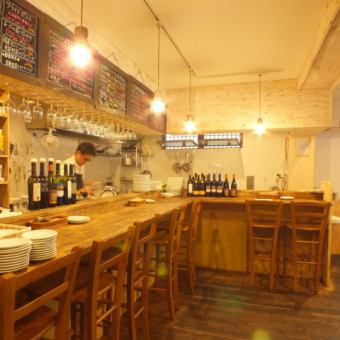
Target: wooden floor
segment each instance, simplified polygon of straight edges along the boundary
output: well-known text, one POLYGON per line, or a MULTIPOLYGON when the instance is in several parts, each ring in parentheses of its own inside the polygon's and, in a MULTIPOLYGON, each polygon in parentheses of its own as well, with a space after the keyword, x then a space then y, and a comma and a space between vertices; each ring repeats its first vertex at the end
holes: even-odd
POLYGON ((256 340, 297 339, 340 339, 340 259, 335 258, 333 268, 333 286, 329 289, 322 289, 319 295, 315 296, 303 293, 295 294, 282 287, 272 292, 259 283, 254 287, 248 287, 246 275, 233 274, 202 269, 198 270, 198 285, 194 295, 189 295, 185 288, 185 280, 181 278, 181 306, 176 315, 176 321, 168 321, 165 299, 157 299, 152 296, 151 313, 151 340, 176 339, 180 340, 199 339, 247 339, 256 340))

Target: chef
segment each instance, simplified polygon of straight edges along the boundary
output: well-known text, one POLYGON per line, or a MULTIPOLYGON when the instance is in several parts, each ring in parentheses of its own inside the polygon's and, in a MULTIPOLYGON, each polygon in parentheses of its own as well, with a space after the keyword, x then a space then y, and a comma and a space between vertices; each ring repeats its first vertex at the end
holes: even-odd
POLYGON ((78 145, 74 154, 70 157, 63 161, 70 164, 71 163, 75 164, 75 174, 77 182, 77 193, 86 193, 90 195, 94 195, 90 187, 97 182, 89 180, 85 178, 85 172, 84 165, 88 162, 92 160, 96 155, 96 151, 95 147, 92 143, 88 142, 83 142, 78 145))

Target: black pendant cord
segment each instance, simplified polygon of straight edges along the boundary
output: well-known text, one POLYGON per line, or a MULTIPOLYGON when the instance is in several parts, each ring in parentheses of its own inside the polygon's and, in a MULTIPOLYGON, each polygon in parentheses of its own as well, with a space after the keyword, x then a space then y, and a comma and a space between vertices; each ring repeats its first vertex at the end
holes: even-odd
POLYGON ((83 0, 81 0, 81 11, 80 22, 80 26, 83 26, 83 0))
POLYGON ((161 25, 159 21, 157 22, 158 26, 158 92, 160 88, 160 33, 161 25))
POLYGON ((259 118, 261 118, 262 114, 262 82, 261 80, 262 74, 259 74, 259 118))
POLYGON ((191 75, 192 71, 190 67, 189 69, 189 113, 191 116, 192 112, 192 86, 191 81, 192 79, 191 80, 192 73, 191 75))

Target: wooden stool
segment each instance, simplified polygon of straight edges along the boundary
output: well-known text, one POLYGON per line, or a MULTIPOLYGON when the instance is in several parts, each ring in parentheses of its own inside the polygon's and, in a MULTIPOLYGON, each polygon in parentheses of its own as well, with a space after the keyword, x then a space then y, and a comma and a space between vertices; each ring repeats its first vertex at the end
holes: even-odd
POLYGON ((276 270, 277 254, 277 248, 280 224, 282 216, 282 203, 279 201, 246 200, 247 231, 248 235, 248 264, 251 277, 251 283, 254 284, 255 274, 255 265, 256 261, 269 262, 270 266, 269 273, 269 288, 273 290, 276 270), (259 245, 266 246, 266 249, 259 249, 259 245))
POLYGON ((104 334, 109 334, 110 338, 117 340, 119 339, 120 329, 121 303, 124 290, 124 283, 128 259, 129 251, 134 235, 134 229, 132 226, 128 231, 110 239, 103 241, 94 241, 92 245, 91 258, 89 267, 80 267, 76 285, 79 287, 86 285, 86 287, 78 289, 74 294, 72 300, 72 322, 75 338, 86 339, 97 339, 97 327, 103 328, 104 334))
POLYGON ((290 250, 285 256, 285 260, 293 266, 293 275, 294 279, 293 286, 294 293, 298 291, 298 279, 299 275, 298 271, 300 266, 309 267, 314 267, 314 293, 317 294, 319 290, 320 282, 320 276, 322 257, 326 231, 328 226, 329 217, 330 203, 326 202, 291 202, 291 223, 287 224, 286 230, 290 233, 290 240, 291 244, 286 246, 290 250))
POLYGON ((188 222, 183 225, 182 232, 178 269, 182 271, 187 271, 190 289, 190 293, 193 294, 196 283, 195 261, 194 250, 194 244, 196 237, 198 224, 200 219, 200 216, 202 205, 200 201, 194 201, 191 206, 191 208, 188 222))
POLYGON ((54 335, 53 339, 68 339, 69 331, 68 327, 70 312, 70 303, 75 279, 80 258, 81 250, 78 249, 67 255, 40 264, 32 270, 28 269, 27 271, 17 274, 12 273, 0 275, 0 340, 23 339, 36 339, 40 338, 49 330, 54 326, 54 335), (30 285, 46 279, 55 273, 59 273, 60 279, 52 286, 44 290, 32 299, 26 300, 25 292, 25 288, 30 285), (57 311, 45 305, 57 299, 58 298, 57 311), (25 297, 24 302, 20 300, 20 293, 25 297))
POLYGON ((169 314, 171 320, 175 320, 175 311, 178 301, 178 258, 182 227, 186 211, 187 205, 184 205, 173 210, 171 214, 171 218, 168 233, 161 233, 154 238, 153 243, 156 249, 155 269, 150 269, 149 275, 155 279, 154 285, 148 289, 155 291, 159 291, 166 292, 167 296, 169 314), (164 287, 160 286, 162 280, 164 283, 164 287))
POLYGON ((146 340, 150 340, 149 327, 148 296, 148 283, 149 267, 151 259, 152 241, 157 229, 157 219, 156 217, 143 222, 135 222, 134 225, 136 229, 134 238, 130 252, 128 268, 127 285, 127 301, 128 321, 129 333, 130 339, 137 340, 136 327, 136 319, 141 316, 143 320, 143 338, 146 340))

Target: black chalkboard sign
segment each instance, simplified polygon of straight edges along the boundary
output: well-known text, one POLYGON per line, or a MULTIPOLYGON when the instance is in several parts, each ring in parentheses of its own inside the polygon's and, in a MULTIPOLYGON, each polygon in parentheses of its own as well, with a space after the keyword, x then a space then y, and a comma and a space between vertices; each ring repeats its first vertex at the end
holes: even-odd
POLYGON ((3 0, 1 7, 1 44, 0 48, 1 52, 1 56, 0 63, 8 67, 30 75, 37 76, 37 52, 38 36, 39 18, 27 10, 20 6, 15 2, 11 0, 3 0))
POLYGON ((101 64, 99 70, 99 83, 98 96, 97 100, 102 107, 125 114, 127 113, 127 99, 128 81, 128 77, 121 71, 113 65, 111 65, 107 62, 101 64))
POLYGON ((129 106, 128 114, 135 119, 142 123, 149 124, 150 107, 152 99, 153 93, 149 90, 143 85, 132 78, 131 79, 130 83, 129 106))
POLYGON ((92 66, 84 69, 77 68, 71 65, 69 58, 69 49, 73 41, 61 32, 53 28, 49 28, 49 39, 48 62, 47 78, 48 82, 58 87, 71 91, 88 98, 93 98, 94 78, 94 72, 92 66))

